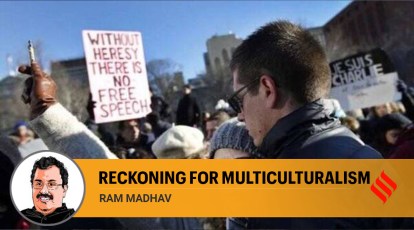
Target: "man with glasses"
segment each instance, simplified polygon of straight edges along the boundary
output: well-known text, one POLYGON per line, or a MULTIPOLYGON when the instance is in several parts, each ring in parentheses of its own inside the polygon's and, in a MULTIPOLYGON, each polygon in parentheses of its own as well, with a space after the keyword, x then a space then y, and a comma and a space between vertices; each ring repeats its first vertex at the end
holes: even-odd
MULTIPOLYGON (((330 69, 323 49, 310 33, 298 26, 286 21, 276 21, 262 27, 248 37, 234 52, 230 65, 233 75, 233 87, 235 92, 227 101, 238 114, 238 119, 245 122, 248 131, 259 151, 265 158, 282 159, 295 159, 340 158, 344 159, 355 158, 381 158, 380 154, 365 144, 349 130, 341 125, 340 121, 333 116, 334 109, 331 103, 327 103, 324 99, 329 95, 331 83, 330 69)), ((248 228, 258 229, 281 228, 352 228, 375 227, 375 221, 370 219, 306 218, 229 218, 227 224, 229 229, 248 228)))
POLYGON ((74 214, 74 209, 68 209, 63 201, 64 198, 68 189, 68 172, 63 163, 52 157, 42 157, 41 159, 36 161, 34 164, 31 175, 32 191, 32 196, 34 207, 30 209, 26 209, 20 212, 29 219, 37 223, 46 224, 58 223, 68 218, 74 214))

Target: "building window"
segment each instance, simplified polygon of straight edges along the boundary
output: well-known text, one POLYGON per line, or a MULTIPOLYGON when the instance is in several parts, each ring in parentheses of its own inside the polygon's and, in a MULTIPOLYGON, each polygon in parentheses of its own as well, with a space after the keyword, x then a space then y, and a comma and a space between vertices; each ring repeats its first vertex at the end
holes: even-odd
POLYGON ((366 15, 366 18, 368 22, 368 26, 371 37, 374 42, 378 37, 377 28, 376 22, 373 17, 375 17, 374 16, 372 11, 368 11, 366 15))
POLYGON ((210 66, 210 59, 208 57, 207 53, 203 53, 205 54, 203 55, 206 67, 209 68, 210 66))
POLYGON ((377 2, 376 5, 377 16, 377 20, 379 24, 379 33, 381 34, 386 32, 386 23, 385 25, 386 17, 384 7, 384 3, 382 2, 377 2))
POLYGON ((371 43, 372 41, 372 35, 371 37, 372 28, 370 26, 369 20, 369 16, 366 14, 364 14, 364 19, 362 23, 366 24, 365 25, 364 28, 366 28, 365 34, 366 38, 367 45, 371 43))
POLYGON ((360 34, 360 39, 361 45, 367 45, 369 43, 370 39, 369 40, 369 35, 368 31, 369 29, 366 22, 364 15, 364 14, 361 13, 358 17, 359 28, 360 34))
POLYGON ((356 35, 354 26, 353 21, 354 20, 351 20, 347 23, 346 28, 346 33, 349 37, 350 42, 351 40, 351 45, 356 45, 357 43, 356 35))
POLYGON ((355 17, 354 21, 353 19, 352 22, 352 26, 355 31, 353 39, 353 42, 357 45, 359 45, 360 41, 361 33, 360 27, 359 27, 355 17))
POLYGON ((219 58, 217 56, 214 61, 215 65, 215 69, 217 70, 221 69, 221 63, 219 58))
POLYGON ((230 60, 229 55, 226 49, 224 49, 223 48, 222 53, 223 59, 225 64, 226 62, 226 64, 229 63, 230 60))

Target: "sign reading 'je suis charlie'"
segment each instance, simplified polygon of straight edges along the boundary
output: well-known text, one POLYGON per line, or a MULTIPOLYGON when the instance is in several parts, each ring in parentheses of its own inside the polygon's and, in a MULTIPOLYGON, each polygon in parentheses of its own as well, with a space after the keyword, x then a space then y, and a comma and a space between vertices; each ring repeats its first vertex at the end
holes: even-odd
POLYGON ((366 53, 361 53, 330 63, 331 73, 332 73, 331 98, 334 98, 338 100, 345 111, 356 109, 369 107, 382 104, 393 101, 401 100, 401 94, 397 91, 396 84, 398 79, 398 75, 388 57, 384 51, 380 49, 375 49, 366 53))

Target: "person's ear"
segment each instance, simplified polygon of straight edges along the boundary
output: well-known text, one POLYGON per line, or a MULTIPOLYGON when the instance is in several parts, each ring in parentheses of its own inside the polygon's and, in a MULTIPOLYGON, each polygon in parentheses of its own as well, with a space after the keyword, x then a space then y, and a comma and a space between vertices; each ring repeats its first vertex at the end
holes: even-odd
POLYGON ((66 195, 66 193, 68 189, 68 185, 64 185, 63 188, 64 192, 63 193, 63 197, 67 196, 66 195))
POLYGON ((265 103, 266 108, 274 108, 276 104, 277 99, 279 95, 278 96, 278 91, 275 83, 273 79, 268 75, 263 75, 260 79, 260 87, 259 91, 261 89, 263 97, 264 97, 265 103))

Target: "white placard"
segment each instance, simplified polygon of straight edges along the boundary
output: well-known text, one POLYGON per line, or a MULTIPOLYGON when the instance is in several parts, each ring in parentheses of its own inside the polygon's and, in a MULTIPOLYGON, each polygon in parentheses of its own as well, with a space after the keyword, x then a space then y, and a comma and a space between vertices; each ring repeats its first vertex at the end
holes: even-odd
POLYGON ((94 110, 95 118, 96 123, 108 122, 138 118, 143 117, 151 112, 150 103, 150 97, 141 33, 139 32, 117 31, 106 31, 84 30, 82 33, 88 73, 92 99, 96 102, 94 110))
POLYGON ((397 101, 401 99, 401 94, 397 90, 396 84, 398 79, 398 75, 385 53, 380 48, 367 53, 362 53, 340 60, 334 62, 330 64, 332 75, 332 87, 330 97, 336 99, 340 102, 342 109, 346 111, 379 105, 393 101, 397 101))

